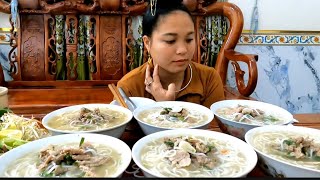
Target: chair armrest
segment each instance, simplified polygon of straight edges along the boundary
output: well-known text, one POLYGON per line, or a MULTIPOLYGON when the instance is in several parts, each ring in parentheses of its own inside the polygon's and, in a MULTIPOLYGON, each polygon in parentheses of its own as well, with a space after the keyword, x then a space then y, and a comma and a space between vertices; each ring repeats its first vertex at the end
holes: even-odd
POLYGON ((1 63, 0 65, 0 86, 5 86, 5 81, 3 69, 1 63))
POLYGON ((10 14, 11 10, 10 7, 11 9, 10 3, 7 2, 3 0, 0 0, 0 12, 8 14, 10 14))
POLYGON ((237 52, 233 50, 225 50, 224 54, 227 59, 230 60, 234 70, 235 71, 237 88, 241 95, 246 96, 248 96, 247 97, 251 95, 255 89, 257 84, 258 73, 257 69, 257 65, 256 61, 258 60, 258 55, 250 54, 244 54, 237 52), (249 77, 247 85, 245 85, 244 79, 243 77, 245 73, 246 72, 242 71, 238 63, 238 61, 244 62, 248 65, 249 77))

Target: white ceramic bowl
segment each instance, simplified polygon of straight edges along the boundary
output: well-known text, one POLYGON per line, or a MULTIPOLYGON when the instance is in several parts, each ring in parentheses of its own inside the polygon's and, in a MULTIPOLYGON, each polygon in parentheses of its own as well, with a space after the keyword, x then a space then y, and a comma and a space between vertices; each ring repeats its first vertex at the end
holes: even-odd
POLYGON ((41 139, 22 145, 0 156, 0 177, 3 177, 7 167, 11 166, 13 161, 31 153, 36 152, 40 152, 40 150, 52 144, 55 145, 61 145, 67 143, 79 143, 82 137, 84 137, 86 142, 101 144, 111 147, 121 154, 121 162, 118 169, 116 171, 111 177, 121 177, 122 173, 126 170, 129 165, 131 161, 131 151, 127 144, 120 140, 116 138, 109 136, 100 134, 86 133, 82 133, 80 134, 66 134, 54 136, 49 137, 41 139))
MULTIPOLYGON (((258 155, 259 159, 258 163, 262 168, 265 172, 275 177, 320 177, 320 167, 318 170, 308 167, 281 160, 272 155, 271 154, 258 149, 256 145, 254 145, 254 138, 257 137, 258 133, 273 133, 275 132, 282 135, 285 133, 290 133, 296 135, 300 135, 307 137, 313 138, 317 144, 320 144, 320 130, 311 128, 295 126, 285 126, 274 125, 270 126, 264 126, 255 128, 248 131, 245 135, 245 140, 250 146, 254 148, 258 155)), ((266 144, 264 140, 261 144, 265 146, 266 144)), ((274 139, 271 143, 275 143, 274 139)), ((279 137, 280 135, 276 136, 279 137)))
MULTIPOLYGON (((129 97, 137 107, 143 106, 154 103, 155 101, 151 99, 142 97, 129 97)), ((128 108, 132 111, 134 111, 134 108, 130 105, 131 104, 127 102, 127 100, 124 101, 128 104, 128 108)), ((114 100, 109 104, 115 105, 119 105, 119 103, 115 100, 114 100)))
MULTIPOLYGON (((244 159, 241 165, 242 170, 238 170, 239 172, 235 173, 232 177, 244 177, 256 166, 257 160, 257 155, 253 148, 251 147, 243 141, 230 135, 218 132, 206 130, 198 129, 178 129, 174 130, 167 130, 159 132, 154 133, 146 136, 137 141, 134 145, 132 149, 132 157, 134 161, 137 165, 142 171, 146 177, 165 177, 160 173, 158 173, 153 170, 149 169, 142 164, 141 157, 141 152, 146 145, 159 139, 166 137, 171 137, 192 136, 196 137, 205 138, 215 139, 216 141, 226 143, 225 145, 219 145, 215 144, 217 149, 215 156, 224 159, 224 163, 220 164, 215 168, 219 168, 222 172, 222 166, 224 166, 229 172, 231 164, 234 164, 234 162, 240 162, 239 158, 232 157, 228 157, 228 154, 222 155, 223 150, 227 150, 227 152, 230 147, 233 150, 237 149, 239 153, 243 154, 244 159), (228 148, 226 145, 228 143, 228 148)), ((225 176, 230 176, 230 174, 225 171, 225 176)), ((172 169, 175 167, 169 165, 168 169, 172 169)), ((160 153, 158 150, 151 153, 157 152, 157 154, 160 153)), ((214 176, 210 178, 215 178, 214 176)))
POLYGON ((278 106, 263 102, 259 101, 249 100, 222 100, 224 101, 219 101, 211 105, 210 108, 214 114, 219 126, 222 131, 229 134, 244 140, 244 136, 247 131, 253 128, 262 126, 263 125, 258 125, 250 124, 242 122, 237 122, 226 118, 218 114, 217 111, 218 109, 226 107, 235 107, 239 104, 240 105, 247 105, 250 107, 258 108, 259 109, 265 111, 265 113, 269 115, 273 115, 276 117, 280 117, 285 121, 283 121, 278 125, 285 125, 293 122, 294 120, 292 114, 286 110, 278 106))
POLYGON ((206 115, 207 119, 201 123, 200 124, 198 123, 191 126, 185 127, 182 128, 203 129, 207 129, 211 121, 213 120, 214 116, 210 109, 204 106, 197 104, 188 102, 176 101, 160 101, 152 104, 147 105, 139 107, 140 108, 135 109, 133 113, 134 117, 137 121, 142 130, 146 135, 160 131, 172 129, 178 129, 181 127, 162 127, 142 121, 139 117, 140 113, 146 110, 149 110, 154 108, 167 107, 181 107, 185 108, 189 110, 193 110, 200 114, 206 115))
POLYGON ((52 135, 56 135, 66 133, 80 133, 78 132, 87 133, 96 133, 108 135, 118 138, 123 134, 127 125, 131 120, 133 116, 132 112, 128 109, 120 106, 107 104, 79 104, 81 105, 76 105, 63 108, 53 111, 48 114, 42 119, 42 123, 45 128, 49 130, 52 134, 52 135), (63 130, 55 129, 49 126, 48 123, 50 120, 56 116, 63 114, 67 112, 71 112, 74 111, 79 110, 83 107, 88 108, 88 109, 101 108, 108 108, 114 110, 121 111, 119 112, 125 113, 127 118, 121 123, 112 127, 97 130, 81 131, 63 130))

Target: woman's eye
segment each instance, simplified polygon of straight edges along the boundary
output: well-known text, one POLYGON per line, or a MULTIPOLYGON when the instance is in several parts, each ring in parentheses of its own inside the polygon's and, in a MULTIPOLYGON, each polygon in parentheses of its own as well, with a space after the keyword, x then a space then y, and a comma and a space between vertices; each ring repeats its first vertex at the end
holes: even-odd
POLYGON ((193 41, 193 39, 187 39, 186 42, 189 43, 193 41))
POLYGON ((172 44, 176 41, 174 40, 166 40, 168 41, 164 41, 169 44, 172 44))

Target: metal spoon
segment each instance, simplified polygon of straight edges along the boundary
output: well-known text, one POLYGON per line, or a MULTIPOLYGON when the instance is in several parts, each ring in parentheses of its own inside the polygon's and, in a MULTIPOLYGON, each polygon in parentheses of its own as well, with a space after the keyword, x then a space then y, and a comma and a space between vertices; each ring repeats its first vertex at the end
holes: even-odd
POLYGON ((121 95, 125 100, 127 102, 128 106, 132 107, 130 108, 128 109, 131 109, 133 112, 133 110, 137 108, 137 107, 133 101, 127 96, 121 87, 118 88, 121 95))

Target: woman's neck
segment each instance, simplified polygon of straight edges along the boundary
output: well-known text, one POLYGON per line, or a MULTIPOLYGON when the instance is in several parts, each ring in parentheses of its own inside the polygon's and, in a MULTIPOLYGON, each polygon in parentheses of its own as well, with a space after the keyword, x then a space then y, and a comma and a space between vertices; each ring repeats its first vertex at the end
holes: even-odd
POLYGON ((171 73, 161 68, 159 70, 159 78, 160 76, 162 86, 166 89, 167 88, 169 84, 174 83, 176 86, 176 91, 180 90, 181 87, 184 80, 185 72, 185 71, 177 73, 171 73))

